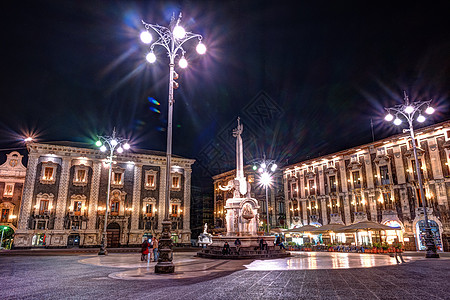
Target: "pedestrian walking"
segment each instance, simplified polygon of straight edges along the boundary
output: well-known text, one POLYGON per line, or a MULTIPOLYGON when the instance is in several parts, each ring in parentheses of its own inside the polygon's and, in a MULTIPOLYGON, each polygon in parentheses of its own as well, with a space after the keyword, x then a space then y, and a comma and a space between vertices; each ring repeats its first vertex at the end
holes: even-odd
POLYGON ((397 238, 395 239, 394 240, 393 245, 395 250, 395 254, 394 255, 397 263, 399 264, 401 261, 401 263, 405 263, 405 262, 402 255, 402 243, 399 242, 397 238), (400 257, 400 262, 399 260, 400 257))
POLYGON ((147 256, 149 253, 149 244, 146 237, 141 246, 141 261, 143 261, 147 260, 147 256))
POLYGON ((155 238, 157 237, 153 237, 152 239, 153 247, 154 261, 157 262, 159 258, 159 251, 158 246, 159 248, 159 241, 155 238))

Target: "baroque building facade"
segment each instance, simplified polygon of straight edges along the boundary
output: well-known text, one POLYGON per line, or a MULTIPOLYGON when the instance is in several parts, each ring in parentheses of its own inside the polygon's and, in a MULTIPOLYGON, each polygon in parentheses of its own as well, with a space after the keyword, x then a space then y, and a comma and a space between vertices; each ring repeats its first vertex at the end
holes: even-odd
MULTIPOLYGON (((109 166, 106 162, 105 154, 96 149, 91 149, 88 145, 68 142, 58 143, 28 143, 28 163, 14 244, 15 248, 44 246, 48 247, 96 247, 100 245, 105 216, 109 166)), ((170 196, 169 215, 172 222, 172 237, 175 243, 190 243, 190 220, 191 166, 195 160, 172 156, 171 182, 166 183, 166 154, 157 151, 139 150, 115 155, 112 167, 111 184, 107 225, 108 247, 136 246, 141 244, 144 236, 157 236, 161 233, 165 210, 164 204, 166 184, 170 184, 170 196)))
POLYGON ((14 151, 6 155, 6 161, 0 167, 0 210, 1 214, 0 219, 0 226, 5 226, 9 227, 14 231, 16 231, 17 227, 19 213, 26 173, 26 169, 22 162, 23 156, 18 151, 14 151))
MULTIPOLYGON (((284 198, 282 173, 278 171, 273 174, 272 183, 268 190, 269 223, 271 228, 278 227, 285 227, 286 225, 285 199, 284 198)), ((228 198, 233 198, 233 193, 230 191, 224 191, 219 188, 219 186, 226 186, 230 180, 234 180, 236 176, 236 170, 232 170, 213 176, 214 192, 214 227, 218 230, 226 228, 225 220, 226 214, 224 207, 228 198)), ((261 232, 265 226, 267 218, 266 203, 266 196, 264 187, 259 184, 259 173, 253 170, 252 166, 248 165, 244 167, 244 174, 251 186, 251 197, 257 200, 260 207, 259 212, 260 228, 261 232)))
MULTIPOLYGON (((424 212, 419 190, 410 134, 399 134, 379 141, 297 163, 285 167, 283 173, 287 220, 289 227, 300 226, 310 224, 319 226, 331 223, 339 223, 349 225, 365 219, 394 227, 401 227, 406 250, 424 250, 424 212)), ((418 129, 415 137, 420 168, 425 190, 428 215, 438 249, 449 251, 450 233, 450 169, 450 120, 435 125, 418 129)))

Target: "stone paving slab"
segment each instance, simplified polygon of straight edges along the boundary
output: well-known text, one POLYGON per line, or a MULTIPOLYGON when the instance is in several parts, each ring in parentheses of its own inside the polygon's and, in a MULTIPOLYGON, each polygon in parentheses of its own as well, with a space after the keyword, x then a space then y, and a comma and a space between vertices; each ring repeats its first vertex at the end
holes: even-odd
MULTIPOLYGON (((176 262, 180 270, 194 264, 204 269, 226 269, 200 276, 181 277, 177 279, 171 278, 155 278, 128 280, 112 278, 110 274, 127 272, 139 269, 144 269, 148 266, 140 267, 139 255, 133 254, 120 258, 123 254, 109 255, 107 260, 101 263, 91 263, 99 257, 94 255, 72 256, 0 256, 1 299, 171 299, 247 299, 403 299, 450 299, 450 258, 426 259, 422 258, 412 259, 406 264, 394 264, 355 268, 339 269, 252 270, 231 265, 236 262, 196 260, 187 254, 175 254, 176 262)), ((322 260, 326 258, 316 258, 322 260)))

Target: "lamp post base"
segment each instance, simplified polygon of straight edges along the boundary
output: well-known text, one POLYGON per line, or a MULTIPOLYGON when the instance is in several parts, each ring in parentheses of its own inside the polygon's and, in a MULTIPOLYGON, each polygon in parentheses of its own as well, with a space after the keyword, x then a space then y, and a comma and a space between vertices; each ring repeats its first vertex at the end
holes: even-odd
POLYGON ((159 248, 160 254, 158 262, 155 266, 155 273, 166 274, 175 272, 175 267, 172 261, 173 261, 172 240, 170 235, 170 231, 172 223, 171 221, 166 219, 162 223, 162 233, 161 237, 159 241, 159 248))
POLYGON ((108 253, 106 249, 105 243, 106 241, 105 237, 103 234, 102 239, 100 249, 98 253, 98 255, 107 255, 108 253))

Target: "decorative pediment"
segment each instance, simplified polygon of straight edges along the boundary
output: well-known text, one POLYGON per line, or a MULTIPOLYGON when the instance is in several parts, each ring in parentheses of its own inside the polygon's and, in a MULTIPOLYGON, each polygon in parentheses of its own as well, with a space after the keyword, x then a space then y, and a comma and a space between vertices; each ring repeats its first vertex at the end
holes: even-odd
MULTIPOLYGON (((414 156, 414 152, 412 148, 410 149, 409 149, 405 152, 405 156, 408 157, 412 157, 414 156)), ((422 149, 418 147, 416 147, 417 152, 417 156, 420 157, 426 152, 422 149)))
POLYGON ((378 165, 384 165, 389 164, 390 160, 390 157, 386 155, 379 155, 381 156, 376 156, 376 159, 375 157, 374 162, 378 165))
POLYGON ((350 162, 348 166, 348 169, 355 170, 361 169, 362 164, 358 161, 357 160, 350 162))
POLYGON ((313 179, 315 177, 315 173, 314 172, 310 170, 311 171, 308 171, 305 175, 307 179, 313 179))
POLYGON ((22 161, 23 155, 20 155, 20 153, 16 151, 14 151, 6 155, 7 159, 5 163, 0 166, 0 173, 6 175, 11 174, 12 176, 12 172, 16 175, 25 176, 26 169, 27 168, 23 166, 22 161), (21 172, 18 175, 17 172, 21 172))
POLYGON ((326 174, 329 175, 335 175, 337 173, 337 169, 334 167, 328 167, 325 171, 326 174))

